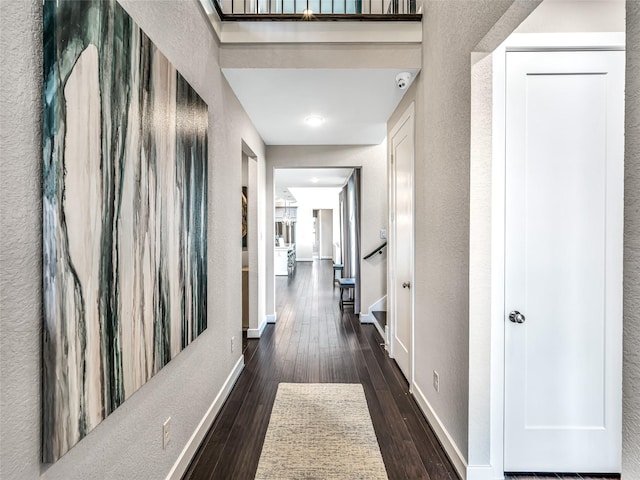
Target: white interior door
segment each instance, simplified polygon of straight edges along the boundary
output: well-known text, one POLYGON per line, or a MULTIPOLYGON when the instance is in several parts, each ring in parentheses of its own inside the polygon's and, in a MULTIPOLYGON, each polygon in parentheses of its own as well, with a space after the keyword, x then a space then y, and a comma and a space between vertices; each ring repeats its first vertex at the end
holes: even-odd
POLYGON ((393 131, 391 137, 391 154, 392 176, 393 241, 394 271, 392 275, 392 284, 394 303, 392 338, 392 354, 406 378, 411 382, 411 363, 413 306, 411 284, 413 280, 413 178, 414 156, 414 127, 413 108, 400 121, 398 125, 393 131))
POLYGON ((507 52, 506 134, 505 383, 505 471, 568 472, 619 472, 621 467, 622 291, 624 69, 624 52, 578 52, 507 52))

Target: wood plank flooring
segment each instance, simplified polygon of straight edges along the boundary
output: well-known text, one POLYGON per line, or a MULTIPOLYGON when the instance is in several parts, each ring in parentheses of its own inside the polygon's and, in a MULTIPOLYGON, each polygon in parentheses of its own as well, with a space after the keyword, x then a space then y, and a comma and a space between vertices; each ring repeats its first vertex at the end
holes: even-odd
POLYGON ((276 277, 277 323, 266 328, 260 340, 245 340, 245 369, 185 474, 184 480, 236 479, 254 479, 278 383, 283 382, 312 382, 361 383, 364 388, 372 419, 389 479, 411 479, 454 480, 458 477, 414 400, 408 393, 408 385, 394 362, 389 359, 381 345, 382 340, 373 325, 361 325, 358 318, 349 310, 341 313, 338 307, 339 288, 333 288, 333 270, 331 261, 317 261, 299 264, 294 278, 276 277))
MULTIPOLYGON (((339 288, 333 288, 333 270, 331 261, 299 263, 295 277, 276 277, 277 324, 267 326, 261 339, 244 339, 245 369, 191 463, 184 480, 239 479, 254 479, 278 384, 282 382, 330 382, 359 383, 363 385, 377 438, 390 480, 405 479, 454 480, 458 478, 452 466, 408 390, 408 385, 394 361, 389 359, 381 345, 382 339, 373 325, 361 325, 358 318, 349 310, 341 313, 338 307, 339 288)), ((525 475, 506 476, 506 480, 600 479, 605 478, 574 475, 525 475)))

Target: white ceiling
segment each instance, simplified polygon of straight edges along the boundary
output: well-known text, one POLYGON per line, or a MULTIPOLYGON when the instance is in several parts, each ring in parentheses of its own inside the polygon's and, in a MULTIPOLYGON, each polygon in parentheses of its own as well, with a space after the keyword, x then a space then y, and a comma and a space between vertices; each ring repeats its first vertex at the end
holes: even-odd
MULTIPOLYGON (((223 68, 223 73, 266 144, 271 145, 371 145, 381 143, 386 136, 386 122, 407 90, 400 90, 396 85, 395 77, 402 70, 394 69, 281 69, 223 68), (304 122, 304 118, 312 114, 317 114, 325 117, 325 123, 319 127, 309 127, 304 122)), ((418 69, 408 69, 414 79, 418 69)))
POLYGON ((274 172, 274 187, 276 200, 291 202, 299 202, 298 196, 312 195, 312 192, 304 192, 300 193, 300 189, 307 189, 320 191, 320 189, 339 188, 343 187, 352 172, 352 168, 290 168, 286 169, 276 169, 274 172))

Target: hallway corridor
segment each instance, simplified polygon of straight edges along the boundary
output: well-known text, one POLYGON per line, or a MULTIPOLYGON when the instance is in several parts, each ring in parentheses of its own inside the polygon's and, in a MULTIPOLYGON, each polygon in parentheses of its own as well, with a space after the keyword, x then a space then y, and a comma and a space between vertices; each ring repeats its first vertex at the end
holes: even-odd
POLYGON ((184 478, 188 480, 222 479, 249 480, 255 475, 278 384, 282 382, 305 383, 361 383, 365 391, 369 408, 389 479, 416 479, 449 480, 458 477, 412 398, 408 394, 408 385, 394 362, 389 359, 381 344, 383 340, 372 325, 361 325, 358 318, 349 309, 342 314, 338 307, 339 290, 332 285, 333 270, 331 261, 300 262, 294 278, 276 277, 276 296, 277 324, 267 326, 260 340, 245 340, 245 369, 196 455, 184 478))

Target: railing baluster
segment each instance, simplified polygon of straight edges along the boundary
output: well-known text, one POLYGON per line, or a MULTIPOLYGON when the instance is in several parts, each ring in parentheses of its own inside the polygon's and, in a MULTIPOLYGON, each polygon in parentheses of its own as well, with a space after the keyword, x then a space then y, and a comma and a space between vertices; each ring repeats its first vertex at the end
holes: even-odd
MULTIPOLYGON (((368 15, 373 17, 369 20, 383 20, 382 16, 397 17, 408 16, 407 20, 420 21, 422 15, 417 13, 420 0, 285 0, 267 0, 242 0, 242 8, 238 7, 235 0, 210 0, 212 6, 216 9, 223 20, 226 15, 234 15, 233 20, 240 20, 243 15, 263 15, 276 17, 280 15, 285 15, 289 18, 307 12, 313 12, 313 16, 319 16, 318 20, 338 20, 343 16, 350 21, 356 18, 367 20, 368 15), (330 2, 329 6, 325 2, 330 2)), ((267 19, 276 20, 276 18, 264 18, 267 19)))

